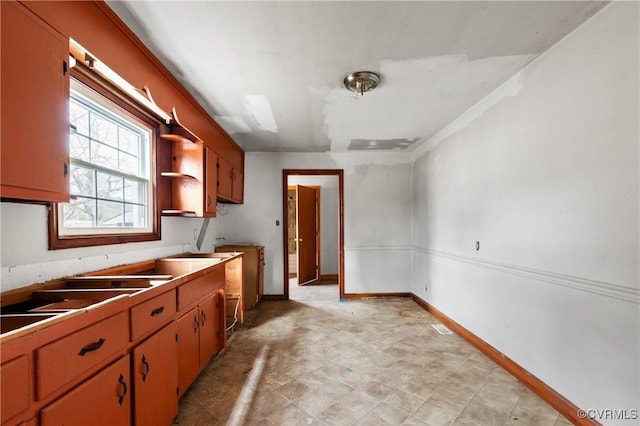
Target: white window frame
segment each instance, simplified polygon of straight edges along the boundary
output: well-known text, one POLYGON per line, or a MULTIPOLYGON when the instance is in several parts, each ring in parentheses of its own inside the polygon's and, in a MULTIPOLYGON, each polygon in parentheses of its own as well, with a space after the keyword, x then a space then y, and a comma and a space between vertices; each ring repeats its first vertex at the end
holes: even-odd
MULTIPOLYGON (((119 126, 132 130, 137 129, 146 134, 146 142, 142 142, 139 148, 140 162, 139 166, 140 174, 137 176, 77 158, 71 157, 71 168, 78 167, 84 167, 99 172, 104 172, 116 176, 143 183, 146 187, 145 206, 146 213, 145 218, 146 226, 107 226, 71 227, 65 226, 64 210, 66 203, 58 203, 58 234, 59 238, 70 237, 120 235, 133 234, 146 234, 154 232, 155 209, 154 204, 154 188, 152 176, 152 147, 153 129, 147 124, 100 94, 76 80, 72 78, 70 86, 71 90, 71 98, 75 98, 85 106, 101 115, 105 116, 119 126)), ((96 201, 96 207, 95 214, 97 215, 97 201, 117 202, 124 206, 135 204, 123 200, 104 200, 98 197, 97 190, 97 181, 94 179, 94 197, 85 197, 96 201)), ((71 193, 72 198, 78 194, 71 193)))

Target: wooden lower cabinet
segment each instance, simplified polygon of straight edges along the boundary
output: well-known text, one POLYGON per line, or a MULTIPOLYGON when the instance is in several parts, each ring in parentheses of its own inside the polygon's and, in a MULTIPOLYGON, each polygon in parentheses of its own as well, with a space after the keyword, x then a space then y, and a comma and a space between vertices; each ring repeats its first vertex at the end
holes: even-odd
POLYGON ((220 326, 220 318, 225 314, 221 310, 223 305, 219 300, 224 300, 222 291, 207 298, 177 320, 178 338, 178 393, 181 397, 215 353, 222 348, 223 342, 221 336, 223 332, 220 326))
POLYGON ((177 345, 176 338, 177 328, 175 320, 151 336, 133 349, 132 371, 133 379, 134 424, 139 426, 144 425, 170 425, 178 410, 177 389, 177 345))
POLYGON ((197 306, 177 320, 178 338, 178 395, 181 397, 189 386, 197 376, 199 371, 199 321, 198 317, 199 309, 197 306))
POLYGON ((131 425, 131 399, 130 358, 128 354, 117 361, 43 409, 40 414, 40 426, 59 425, 89 425, 96 426, 131 425))
POLYGON ((0 421, 4 422, 14 416, 22 412, 28 407, 29 399, 29 378, 30 364, 28 356, 24 355, 5 363, 0 368, 0 387, 2 396, 2 402, 0 408, 0 421))
POLYGON ((253 309, 257 303, 263 296, 264 270, 264 246, 247 244, 243 245, 227 245, 216 247, 216 252, 243 252, 243 288, 242 292, 243 302, 243 309, 248 310, 253 309))

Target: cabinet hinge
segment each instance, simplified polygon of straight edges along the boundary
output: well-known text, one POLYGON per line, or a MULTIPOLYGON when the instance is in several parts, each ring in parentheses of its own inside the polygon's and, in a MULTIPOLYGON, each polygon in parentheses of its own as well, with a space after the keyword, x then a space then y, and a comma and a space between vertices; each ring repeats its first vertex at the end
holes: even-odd
POLYGON ((176 390, 176 395, 179 395, 179 387, 177 387, 176 390))
POLYGON ((175 337, 175 341, 178 342, 179 338, 178 339, 178 335, 176 332, 175 337))

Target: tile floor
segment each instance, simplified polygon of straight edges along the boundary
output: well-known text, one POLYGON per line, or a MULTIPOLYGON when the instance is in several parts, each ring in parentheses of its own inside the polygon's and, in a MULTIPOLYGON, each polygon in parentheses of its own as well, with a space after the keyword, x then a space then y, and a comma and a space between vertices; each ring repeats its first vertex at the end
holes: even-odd
POLYGON ((571 424, 514 378, 457 335, 441 335, 429 325, 439 322, 410 299, 375 299, 338 301, 336 286, 306 286, 291 291, 291 301, 262 302, 249 314, 247 324, 233 333, 226 349, 209 364, 181 400, 176 421, 179 425, 414 425, 568 425, 571 424))

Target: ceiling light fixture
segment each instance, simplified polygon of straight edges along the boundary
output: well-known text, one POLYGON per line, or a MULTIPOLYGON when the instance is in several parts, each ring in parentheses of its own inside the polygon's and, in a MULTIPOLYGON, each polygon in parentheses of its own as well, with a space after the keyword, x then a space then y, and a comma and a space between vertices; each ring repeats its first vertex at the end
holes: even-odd
POLYGON ((363 96, 365 92, 368 92, 377 87, 380 82, 380 75, 374 72, 368 71, 358 71, 348 75, 344 78, 343 83, 346 88, 354 94, 354 98, 358 98, 363 96))

